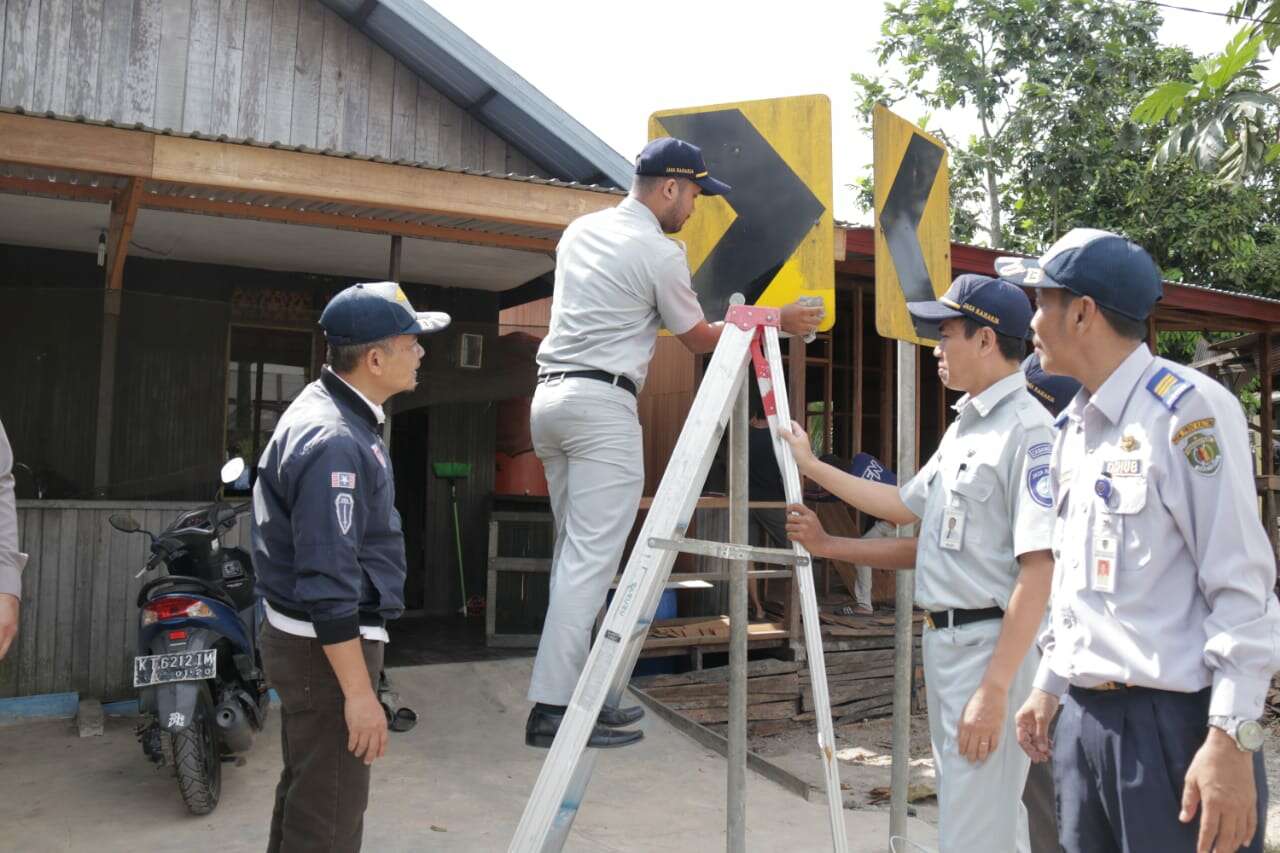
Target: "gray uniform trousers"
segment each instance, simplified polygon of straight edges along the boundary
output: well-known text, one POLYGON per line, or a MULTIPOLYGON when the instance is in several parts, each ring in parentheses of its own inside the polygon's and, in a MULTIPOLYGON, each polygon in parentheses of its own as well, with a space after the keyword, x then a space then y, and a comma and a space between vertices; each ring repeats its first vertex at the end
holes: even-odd
POLYGON ((556 531, 550 582, 550 598, 527 697, 532 701, 567 706, 589 654, 591 629, 607 594, 635 520, 644 481, 642 432, 637 416, 637 398, 622 388, 588 378, 567 378, 553 384, 539 384, 530 410, 533 447, 545 470, 556 531))

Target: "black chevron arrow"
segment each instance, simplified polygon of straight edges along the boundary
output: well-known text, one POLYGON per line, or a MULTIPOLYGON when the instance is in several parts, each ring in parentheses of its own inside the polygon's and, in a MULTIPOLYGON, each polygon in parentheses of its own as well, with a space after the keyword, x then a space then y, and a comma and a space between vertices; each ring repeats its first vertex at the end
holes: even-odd
MULTIPOLYGON (((919 134, 913 134, 880 214, 880 223, 906 302, 933 300, 935 296, 917 230, 943 157, 943 149, 919 134)), ((922 336, 936 337, 936 332, 922 336)))
POLYGON ((738 215, 693 276, 692 282, 709 322, 723 319, 732 293, 741 292, 753 305, 825 211, 822 203, 738 109, 662 117, 659 121, 671 135, 701 146, 710 174, 734 187, 725 199, 738 215))

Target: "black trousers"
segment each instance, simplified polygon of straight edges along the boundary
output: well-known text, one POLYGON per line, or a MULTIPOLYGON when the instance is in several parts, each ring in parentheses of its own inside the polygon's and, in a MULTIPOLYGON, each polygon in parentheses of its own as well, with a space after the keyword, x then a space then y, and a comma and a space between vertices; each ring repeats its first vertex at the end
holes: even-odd
MULTIPOLYGON (((363 819, 368 800, 370 768, 348 750, 348 732, 345 720, 343 692, 319 640, 286 634, 267 623, 262 626, 261 647, 265 673, 280 697, 282 708, 281 744, 284 767, 277 787, 267 853, 355 853, 361 849, 363 819)), ((364 659, 375 691, 382 666, 384 643, 362 640, 364 659)))
MULTIPOLYGON (((1202 808, 1190 824, 1178 821, 1186 772, 1207 735, 1210 689, 1190 694, 1140 688, 1112 691, 1093 691, 1071 688, 1064 697, 1056 733, 1053 761, 1058 800, 1060 841, 1067 853, 1178 853, 1195 851, 1202 808)), ((1253 756, 1259 820, 1252 844, 1242 850, 1254 853, 1262 852, 1266 825, 1267 788, 1262 751, 1253 756)))

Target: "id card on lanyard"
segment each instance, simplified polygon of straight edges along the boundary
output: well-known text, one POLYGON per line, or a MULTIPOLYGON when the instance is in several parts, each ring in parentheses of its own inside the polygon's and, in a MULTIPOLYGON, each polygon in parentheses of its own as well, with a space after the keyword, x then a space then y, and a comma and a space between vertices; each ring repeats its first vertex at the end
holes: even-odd
POLYGON ((1118 520, 1110 513, 1100 512, 1094 520, 1090 560, 1092 578, 1091 587, 1094 591, 1111 594, 1115 592, 1119 537, 1118 520))

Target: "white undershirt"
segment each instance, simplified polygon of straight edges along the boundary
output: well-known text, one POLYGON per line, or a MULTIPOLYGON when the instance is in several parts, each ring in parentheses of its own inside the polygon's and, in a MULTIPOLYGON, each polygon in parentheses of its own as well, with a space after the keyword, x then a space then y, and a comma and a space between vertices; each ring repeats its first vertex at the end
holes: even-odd
POLYGON ((362 400, 367 404, 374 414, 378 424, 382 424, 385 420, 385 414, 382 406, 375 404, 368 398, 356 387, 344 379, 334 371, 330 371, 336 378, 349 388, 362 400))
MULTIPOLYGON (((264 604, 267 618, 269 623, 278 630, 291 635, 316 639, 317 635, 312 623, 287 616, 273 609, 269 603, 264 599, 264 604)), ((359 625, 359 631, 361 638, 365 640, 389 643, 389 634, 384 626, 373 626, 359 625)))

